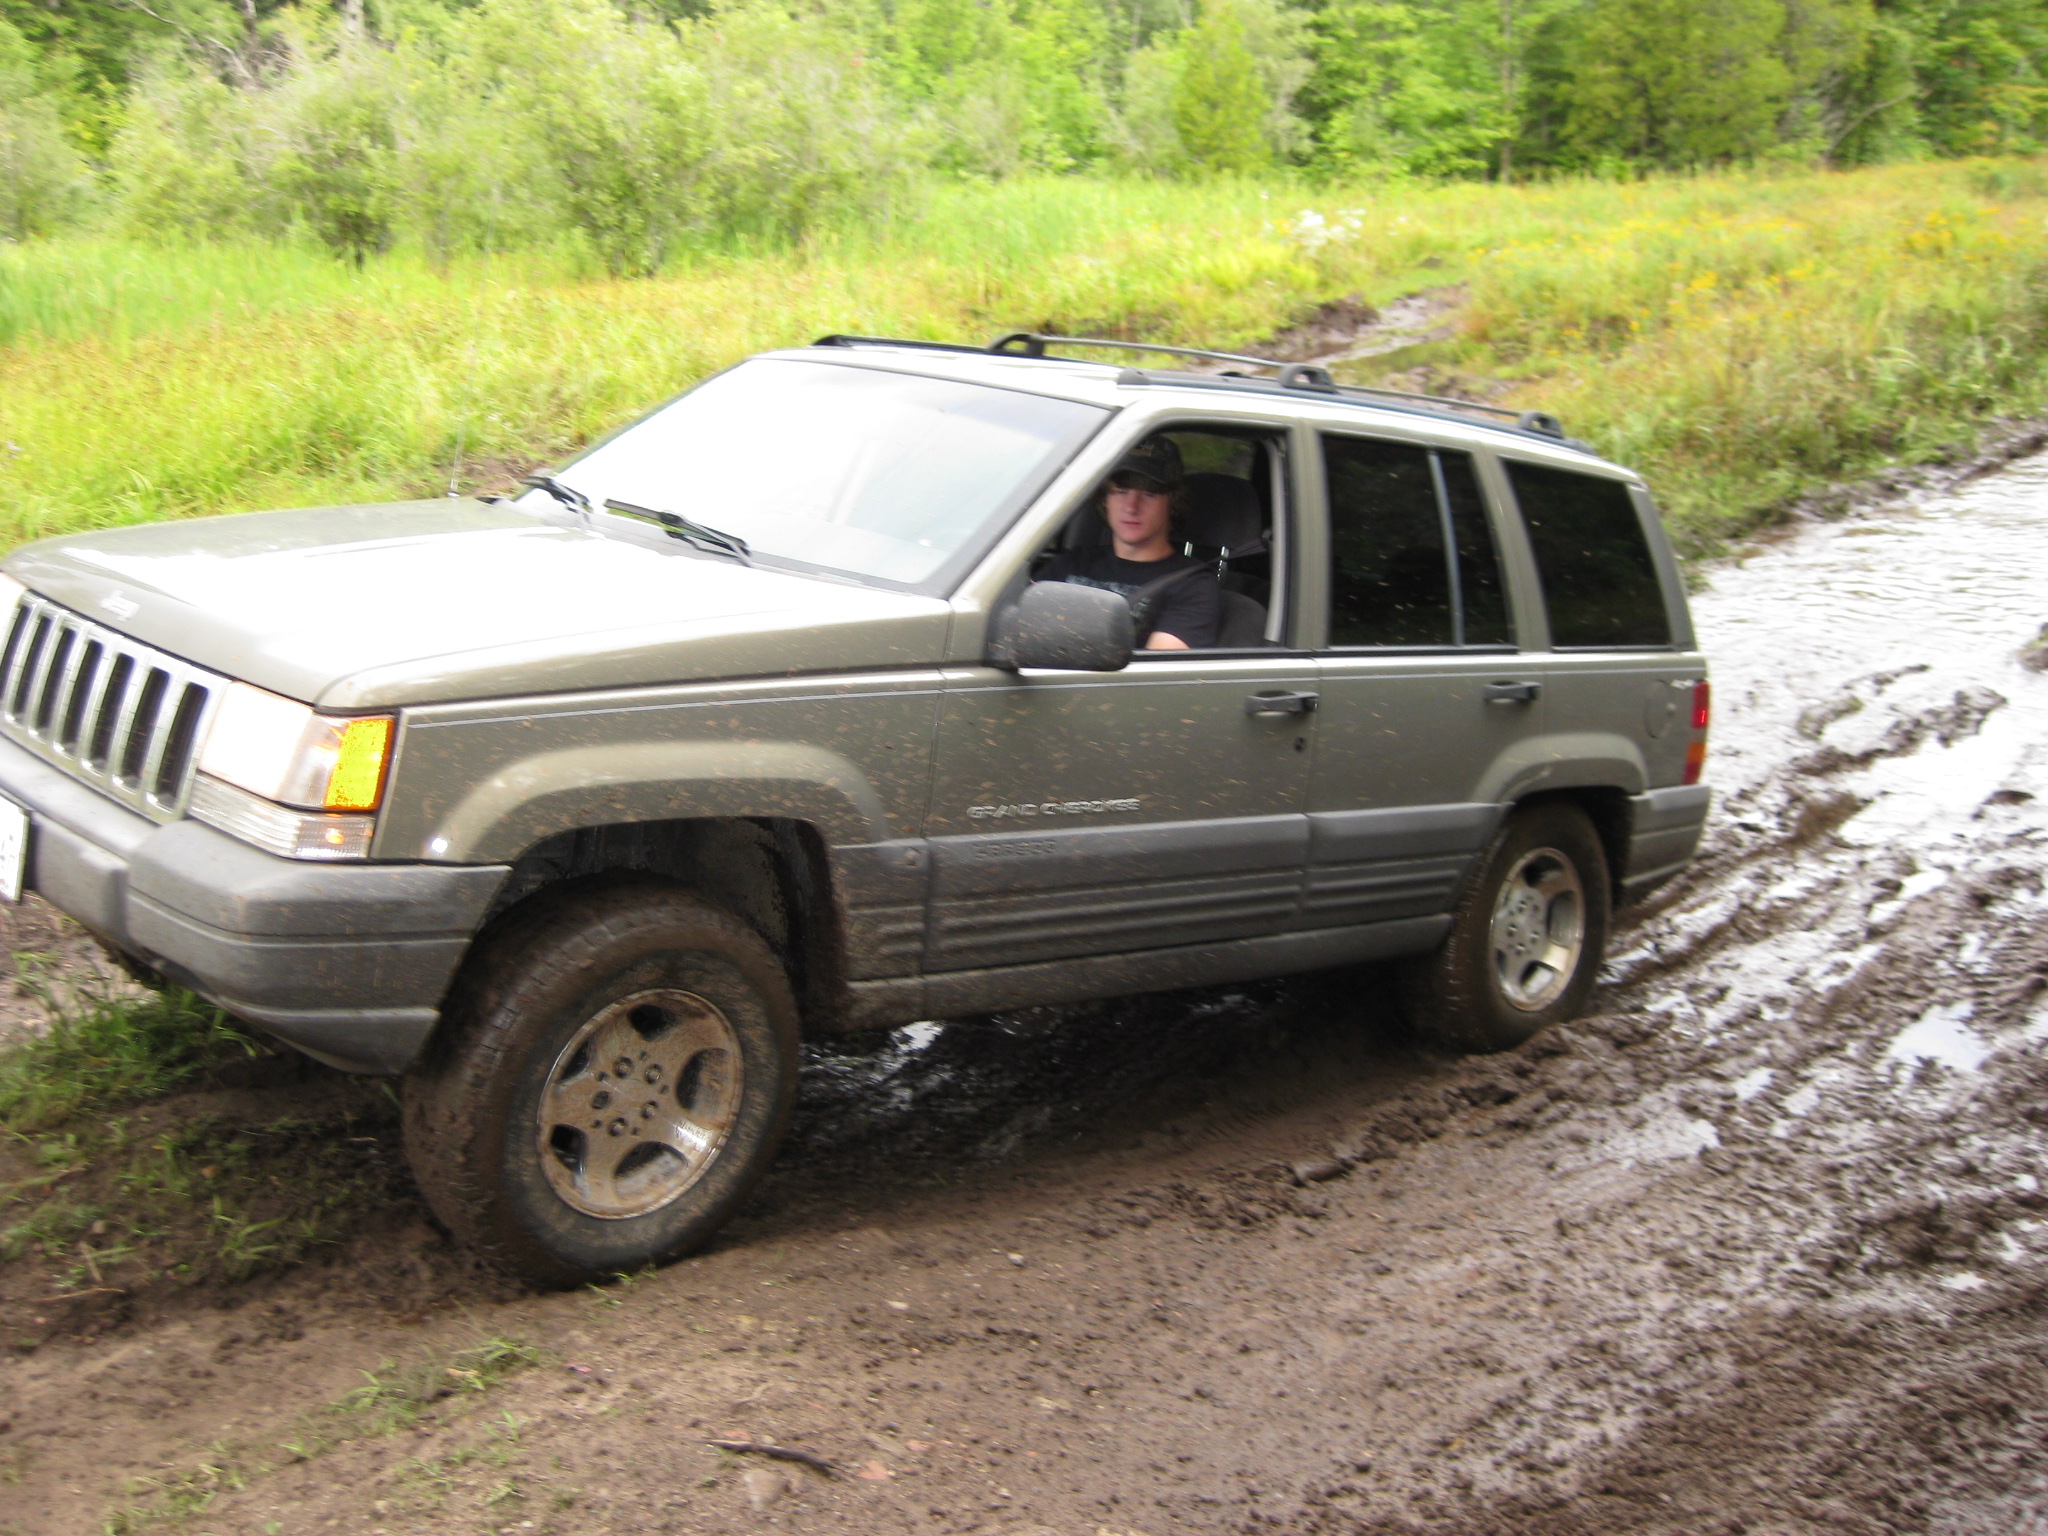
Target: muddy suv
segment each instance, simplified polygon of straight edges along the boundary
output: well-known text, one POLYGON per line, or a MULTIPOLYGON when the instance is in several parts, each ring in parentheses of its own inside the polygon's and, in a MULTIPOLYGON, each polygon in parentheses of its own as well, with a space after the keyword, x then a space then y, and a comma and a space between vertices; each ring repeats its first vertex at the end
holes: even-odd
POLYGON ((1706 686, 1678 575, 1645 487, 1536 415, 1336 385, 1317 368, 1206 354, 1171 372, 1051 355, 1051 338, 1015 335, 984 349, 842 337, 746 360, 626 428, 518 497, 288 511, 139 526, 36 543, 7 560, 12 621, 0 670, 0 882, 35 889, 143 971, 189 987, 329 1064, 404 1077, 407 1153, 433 1209, 469 1244, 540 1283, 565 1283, 677 1255, 712 1231, 765 1169, 789 1112, 802 1036, 1375 960, 1400 960, 1414 1027, 1455 1049, 1501 1049, 1583 1006, 1614 907, 1672 877, 1692 855, 1705 812, 1706 686), (1162 435, 1186 466, 1172 537, 1221 586, 1221 635, 1203 650, 1135 650, 1131 605, 1097 586, 1032 580, 1052 557, 1100 543, 1102 481, 1133 447, 1162 435))

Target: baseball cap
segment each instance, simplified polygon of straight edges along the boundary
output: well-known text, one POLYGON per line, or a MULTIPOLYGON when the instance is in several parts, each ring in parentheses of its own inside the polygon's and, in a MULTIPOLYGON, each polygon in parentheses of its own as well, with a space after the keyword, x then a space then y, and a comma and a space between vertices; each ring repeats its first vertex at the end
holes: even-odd
POLYGON ((1156 435, 1136 445, 1119 461, 1113 473, 1141 475, 1168 489, 1178 486, 1183 476, 1182 456, 1177 446, 1171 439, 1156 435))

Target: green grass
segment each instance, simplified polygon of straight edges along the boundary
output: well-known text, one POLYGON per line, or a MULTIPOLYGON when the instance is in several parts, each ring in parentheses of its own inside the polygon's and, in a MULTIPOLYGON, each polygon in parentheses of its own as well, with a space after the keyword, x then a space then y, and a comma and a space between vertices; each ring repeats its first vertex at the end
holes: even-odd
POLYGON ((1056 179, 931 189, 914 224, 822 239, 796 256, 703 260, 643 282, 578 282, 546 264, 460 263, 439 274, 404 256, 354 270, 299 251, 220 251, 145 252, 93 242, 20 248, 7 256, 46 276, 15 331, 49 336, 0 354, 0 542, 111 524, 252 508, 436 495, 448 485, 501 486, 749 352, 840 330, 962 340, 1028 327, 1244 348, 1345 293, 1379 303, 1422 287, 1464 283, 1471 297, 1457 339, 1374 367, 1429 361, 1509 381, 1508 402, 1557 410, 1571 430, 1650 475, 1691 547, 1705 549, 1816 482, 1939 452, 1992 414, 2041 409, 2048 316, 2048 175, 2026 160, 1913 165, 1835 175, 1707 176, 1628 183, 1323 189, 1225 182, 1196 186, 1056 179), (58 302, 69 272, 101 299, 58 302), (121 317, 89 335, 91 313, 121 317))
MULTIPOLYGON (((260 1047, 218 1009, 179 989, 137 998, 89 992, 67 1006, 53 1010, 46 1032, 21 1037, 0 1051, 0 1128, 22 1136, 56 1127, 83 1114, 154 1097, 223 1062, 255 1053, 260 1047)), ((64 1145, 63 1138, 37 1142, 39 1149, 64 1145)), ((77 1130, 71 1131, 71 1146, 77 1146, 77 1130)))
POLYGON ((0 347, 26 346, 53 340, 91 338, 117 344, 194 325, 233 324, 270 313, 340 303, 382 306, 476 282, 481 275, 504 285, 563 280, 571 268, 544 255, 472 263, 459 275, 436 269, 415 255, 399 254, 360 269, 309 245, 184 243, 159 246, 99 235, 0 245, 0 347))
MULTIPOLYGON (((131 1486, 131 1503, 107 1519, 104 1536, 131 1536, 185 1522, 202 1513, 222 1494, 239 1490, 286 1465, 312 1459, 348 1442, 391 1436, 430 1417, 456 1418, 474 1409, 495 1385, 543 1360, 542 1351, 527 1343, 494 1335, 474 1345, 450 1351, 428 1351, 409 1361, 385 1361, 374 1371, 363 1372, 364 1384, 323 1408, 296 1417, 274 1438, 213 1445, 200 1459, 162 1476, 136 1480, 131 1486)), ((476 1462, 502 1466, 506 1444, 517 1440, 519 1424, 510 1414, 485 1431, 481 1443, 419 1465, 446 1484, 448 1471, 476 1462)))
POLYGON ((261 1273, 289 1268, 360 1231, 365 1211, 410 1209, 411 1190, 397 1155, 396 1101, 382 1084, 347 1079, 339 1093, 309 1084, 295 1059, 255 1040, 186 992, 133 996, 88 993, 53 1004, 48 1028, 0 1046, 0 1314, 26 1298, 64 1296, 113 1285, 128 1292, 237 1284, 261 1273), (260 1092, 248 1101, 178 1096, 216 1086, 237 1067, 260 1092))

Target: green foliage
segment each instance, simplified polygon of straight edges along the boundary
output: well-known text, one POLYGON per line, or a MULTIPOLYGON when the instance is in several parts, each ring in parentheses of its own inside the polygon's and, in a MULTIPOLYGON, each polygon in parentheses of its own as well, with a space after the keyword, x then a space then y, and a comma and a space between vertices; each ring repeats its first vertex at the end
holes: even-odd
POLYGON ((1137 165, 1155 172, 1188 175, 1247 174, 1295 156, 1307 142, 1303 124, 1294 111, 1294 102, 1310 72, 1303 16, 1269 0, 1208 0, 1194 26, 1153 39, 1131 61, 1125 100, 1125 156, 1137 165))
POLYGON ((1527 102, 1527 40, 1568 0, 1457 0, 1439 5, 1402 0, 1330 0, 1316 12, 1315 72, 1303 96, 1304 111, 1315 126, 1321 162, 1334 170, 1449 176, 1502 174, 1514 164, 1513 145, 1527 102))
POLYGON ((47 234, 73 218, 87 190, 85 163, 67 137, 61 89, 52 86, 43 62, 21 31, 0 20, 0 237, 16 240, 47 234))
POLYGON ((169 67, 142 83, 109 155, 120 225, 134 235, 167 229, 311 236, 356 264, 402 240, 443 263, 456 255, 575 239, 608 273, 654 273, 681 251, 795 243, 833 220, 877 217, 899 199, 919 157, 909 118, 862 59, 852 33, 801 20, 770 0, 750 0, 674 26, 630 18, 604 0, 484 0, 379 44, 329 24, 305 29, 259 87, 241 88, 191 68, 169 67))
MULTIPOLYGON (((1526 380, 1527 404, 1564 411, 1572 427, 1684 491, 1686 517, 1705 530, 1769 504, 1791 481, 1844 473, 1966 426, 1982 410, 2028 409, 2048 341, 2037 329, 2041 167, 2014 160, 1837 173, 1498 188, 1349 186, 1318 197, 1278 182, 1038 179, 932 188, 918 215, 887 228, 819 230, 802 251, 700 261, 654 281, 571 283, 560 270, 462 258, 441 277, 389 256, 274 308, 218 325, 200 287, 163 287, 150 331, 117 345, 87 339, 22 347, 0 361, 0 440, 22 450, 0 459, 6 539, 185 514, 439 494, 449 483, 495 489, 751 351, 849 329, 960 340, 1019 325, 1250 348, 1321 303, 1352 292, 1375 304, 1422 287, 1469 283, 1472 295, 1453 362, 1464 371, 1526 380), (1714 407, 1735 454, 1707 462, 1658 395, 1681 397, 1701 378, 1778 380, 1786 399, 1714 407), (1772 444, 1815 412, 1826 413, 1785 467, 1772 444), (1868 372, 1907 345, 1932 373, 1868 372), (1894 391, 1893 378, 1921 378, 1924 401, 1894 391), (1734 363, 1714 349, 1739 342, 1753 360, 1734 363), (1801 349, 1827 334, 1831 356, 1801 349)), ((52 271, 85 274, 97 249, 127 261, 129 248, 90 245, 52 271)))
POLYGON ((1682 167, 1754 157, 1769 147, 1776 124, 1790 102, 1794 79, 1779 51, 1788 18, 1782 0, 1596 0, 1590 10, 1575 17, 1571 91, 1564 104, 1564 142, 1589 164, 1607 160, 1682 167))
POLYGON ((1184 155, 1193 167, 1206 171, 1250 173, 1271 165, 1274 153, 1266 135, 1267 91, 1247 34, 1246 18, 1236 0, 1209 0, 1199 22, 1185 33, 1180 43, 1181 61, 1172 104, 1174 126, 1184 155))
POLYGON ((91 217, 139 238, 301 237, 353 262, 401 245, 443 264, 464 254, 573 246, 608 273, 646 276, 688 257, 801 243, 832 227, 892 217, 927 167, 945 176, 994 179, 1120 165, 1184 179, 1301 167, 1320 180, 1390 175, 1490 179, 1759 162, 1858 165, 1925 154, 2033 153, 2048 145, 2048 15, 2036 0, 177 0, 100 7, 0 0, 0 237, 31 238, 91 217))
POLYGON ((1916 42, 1917 107, 1925 142, 1938 153, 1957 155, 2038 152, 2048 144, 2048 11, 2036 0, 1905 0, 1898 12, 1916 42))
POLYGON ((495 1335, 475 1345, 443 1355, 430 1353, 410 1362, 384 1361, 376 1371, 363 1371, 364 1384, 347 1393, 328 1411, 346 1427, 346 1438, 387 1434, 412 1426, 428 1406, 444 1398, 482 1394, 510 1376, 540 1363, 544 1357, 536 1346, 495 1335))
POLYGON ((268 170, 283 205, 294 211, 329 249, 362 265, 367 256, 391 246, 400 185, 398 123, 389 94, 390 70, 368 45, 345 37, 320 67, 294 72, 272 100, 283 146, 268 170))
POLYGON ((234 1027, 218 1009, 179 989, 140 997, 88 993, 54 1013, 45 1032, 19 1036, 0 1053, 0 1125, 19 1133, 58 1125, 82 1112, 102 1110, 150 1097, 226 1061, 257 1051, 255 1041, 234 1027))

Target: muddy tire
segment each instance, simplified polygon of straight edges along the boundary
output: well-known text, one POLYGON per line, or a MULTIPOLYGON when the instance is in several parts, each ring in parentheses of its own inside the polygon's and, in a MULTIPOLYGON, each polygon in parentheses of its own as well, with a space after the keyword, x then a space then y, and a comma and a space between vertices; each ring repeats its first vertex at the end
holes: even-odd
POLYGON ((1584 1007, 1600 968, 1610 918, 1609 877, 1604 850, 1588 817, 1573 805, 1552 802, 1513 812, 1467 881, 1454 912, 1452 931, 1439 949, 1410 963, 1404 977, 1408 1020, 1414 1035, 1431 1046, 1462 1053, 1492 1053, 1520 1045, 1549 1025, 1576 1016, 1584 1007))
POLYGON ((433 1047, 404 1083, 405 1148, 416 1179, 431 1208, 458 1239, 499 1267, 542 1286, 564 1286, 676 1258, 702 1243, 726 1220, 767 1169, 786 1124, 797 1074, 798 1013, 785 972, 761 937, 734 916, 671 884, 638 881, 587 887, 537 899, 479 942, 457 982, 433 1047))

